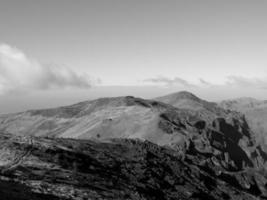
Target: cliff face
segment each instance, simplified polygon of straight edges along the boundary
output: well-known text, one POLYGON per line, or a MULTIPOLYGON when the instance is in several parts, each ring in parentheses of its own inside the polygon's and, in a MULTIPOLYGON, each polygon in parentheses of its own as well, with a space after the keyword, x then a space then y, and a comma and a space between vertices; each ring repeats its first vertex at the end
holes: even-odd
POLYGON ((245 199, 252 200, 266 196, 265 185, 267 180, 264 174, 258 170, 251 168, 234 172, 219 167, 216 161, 206 154, 199 153, 191 146, 184 155, 170 148, 164 147, 148 142, 143 142, 139 140, 117 139, 106 142, 98 142, 67 139, 51 139, 13 136, 1 133, 0 138, 1 145, 0 150, 1 155, 0 160, 0 192, 1 198, 6 199, 26 200, 31 199, 35 200, 52 199, 148 199, 185 199, 245 199), (201 162, 205 157, 207 162, 201 162))
POLYGON ((266 152, 267 148, 267 136, 266 138, 267 130, 267 101, 262 101, 251 98, 240 98, 238 99, 229 100, 221 101, 219 105, 225 109, 228 109, 233 111, 237 111, 242 113, 245 115, 249 125, 251 129, 255 134, 255 138, 257 143, 261 145, 265 150, 266 152))
MULTIPOLYGON (((244 114, 234 111, 227 110, 215 103, 203 100, 188 92, 181 92, 157 98, 157 100, 170 104, 177 108, 177 110, 171 109, 162 115, 166 130, 170 131, 175 130, 177 119, 179 122, 183 117, 183 124, 186 130, 185 137, 188 145, 188 140, 195 151, 205 154, 208 154, 218 161, 219 165, 230 170, 239 170, 249 166, 255 166, 259 168, 265 167, 266 157, 262 146, 256 142, 256 137, 254 132, 250 128, 244 114)), ((177 147, 181 149, 181 144, 177 147)))

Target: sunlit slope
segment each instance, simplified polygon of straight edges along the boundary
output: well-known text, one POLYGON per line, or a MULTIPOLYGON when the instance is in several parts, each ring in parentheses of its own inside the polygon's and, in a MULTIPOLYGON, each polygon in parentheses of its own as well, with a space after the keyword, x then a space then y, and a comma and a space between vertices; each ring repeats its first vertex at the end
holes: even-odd
POLYGON ((92 101, 88 101, 69 106, 51 109, 29 111, 16 114, 5 115, 0 118, 0 130, 18 135, 26 135, 43 136, 56 137, 103 140, 109 138, 133 138, 146 139, 159 144, 167 144, 173 141, 177 141, 181 138, 180 134, 164 134, 165 131, 159 127, 162 112, 168 110, 170 106, 154 101, 150 101, 132 97, 119 97, 115 98, 103 98, 92 101))

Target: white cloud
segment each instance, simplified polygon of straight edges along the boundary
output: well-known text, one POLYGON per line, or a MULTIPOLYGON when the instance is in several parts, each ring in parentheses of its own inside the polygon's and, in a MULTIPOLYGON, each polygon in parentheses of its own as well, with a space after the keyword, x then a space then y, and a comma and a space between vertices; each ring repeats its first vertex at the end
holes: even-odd
POLYGON ((250 78, 239 76, 230 76, 226 78, 228 79, 227 80, 226 84, 229 86, 235 86, 243 88, 249 88, 247 87, 258 89, 267 89, 267 78, 250 78))
POLYGON ((176 86, 181 87, 185 89, 197 88, 202 87, 209 87, 213 86, 213 84, 201 78, 200 78, 193 82, 182 78, 178 77, 171 78, 162 76, 158 76, 156 77, 155 77, 143 80, 143 82, 148 83, 154 85, 160 85, 168 87, 176 86))
POLYGON ((68 68, 63 66, 55 65, 48 65, 42 64, 36 60, 27 56, 20 50, 14 47, 12 47, 6 44, 0 44, 0 94, 8 92, 21 92, 33 90, 42 90, 54 88, 76 87, 77 88, 90 88, 92 84, 92 79, 88 75, 84 74, 80 75, 68 68))
POLYGON ((155 85, 161 85, 169 87, 172 86, 180 86, 185 88, 193 88, 191 87, 198 88, 203 88, 228 87, 233 87, 243 89, 249 88, 254 89, 261 89, 266 90, 267 88, 267 78, 252 78, 240 76, 228 76, 224 78, 225 81, 221 84, 209 82, 202 78, 199 78, 198 81, 193 83, 185 79, 179 77, 171 78, 160 76, 156 77, 143 80, 143 82, 146 82, 155 85))
POLYGON ((153 84, 156 84, 168 86, 173 86, 177 85, 181 86, 190 87, 196 86, 190 83, 186 80, 179 77, 176 77, 172 79, 173 78, 162 77, 164 76, 158 76, 158 77, 146 79, 142 81, 153 84))
POLYGON ((204 79, 203 78, 199 78, 199 81, 201 85, 210 86, 212 86, 212 84, 204 79))

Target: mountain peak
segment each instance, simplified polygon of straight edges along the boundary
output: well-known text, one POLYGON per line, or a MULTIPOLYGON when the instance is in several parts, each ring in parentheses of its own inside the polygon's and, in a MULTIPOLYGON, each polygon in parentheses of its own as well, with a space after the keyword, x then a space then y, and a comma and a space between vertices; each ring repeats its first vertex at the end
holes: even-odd
POLYGON ((205 101, 201 99, 192 93, 187 91, 181 91, 179 92, 173 93, 160 97, 156 98, 156 100, 166 102, 164 103, 173 104, 174 102, 185 101, 199 102, 198 103, 205 101))
POLYGON ((175 96, 179 99, 187 99, 196 100, 200 100, 197 96, 190 92, 186 91, 179 91, 181 92, 177 92, 169 95, 171 95, 175 96))
POLYGON ((197 97, 197 96, 190 92, 186 91, 181 91, 173 93, 172 93, 161 97, 155 98, 159 100, 162 99, 166 99, 166 98, 174 100, 179 100, 186 99, 196 101, 201 101, 201 99, 197 97))
POLYGON ((156 98, 156 100, 169 104, 175 107, 180 108, 192 110, 208 110, 213 112, 218 110, 217 105, 216 103, 206 101, 187 91, 179 91, 181 92, 174 93, 160 97, 156 98))

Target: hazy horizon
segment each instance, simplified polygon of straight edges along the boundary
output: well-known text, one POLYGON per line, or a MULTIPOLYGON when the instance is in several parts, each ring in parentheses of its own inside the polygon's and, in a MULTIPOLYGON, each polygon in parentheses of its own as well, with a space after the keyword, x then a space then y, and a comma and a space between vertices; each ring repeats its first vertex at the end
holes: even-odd
POLYGON ((102 97, 131 95, 146 98, 152 98, 170 93, 184 90, 189 91, 204 99, 211 101, 216 101, 241 97, 251 97, 262 100, 267 98, 267 23, 267 2, 262 0, 250 1, 240 1, 236 0, 216 1, 208 0, 198 1, 148 0, 144 1, 116 0, 111 1, 103 0, 81 0, 77 1, 67 0, 48 1, 34 0, 7 0, 0 2, 0 22, 2 26, 0 32, 0 113, 16 112, 36 108, 45 108, 71 104, 80 101, 102 97))
MULTIPOLYGON (((104 97, 108 97, 131 96, 140 97, 146 99, 151 99, 162 96, 177 92, 186 91, 192 93, 202 99, 213 102, 219 102, 223 100, 229 100, 239 98, 246 98, 252 96, 237 96, 234 91, 228 92, 229 98, 223 98, 225 94, 220 94, 221 90, 216 92, 208 90, 199 92, 197 91, 177 89, 175 88, 169 88, 166 92, 166 88, 161 87, 123 86, 103 86, 99 87, 92 88, 90 92, 86 95, 83 90, 73 91, 67 91, 69 90, 54 92, 48 91, 35 94, 31 94, 24 96, 19 96, 20 100, 18 104, 18 99, 14 96, 5 96, 1 98, 0 106, 1 108, 0 114, 5 114, 12 113, 21 112, 34 109, 41 109, 52 108, 71 105, 77 103, 89 100, 92 100, 104 97), (213 92, 213 96, 214 97, 210 98, 210 93, 213 92)), ((262 98, 257 100, 267 100, 262 98)))

